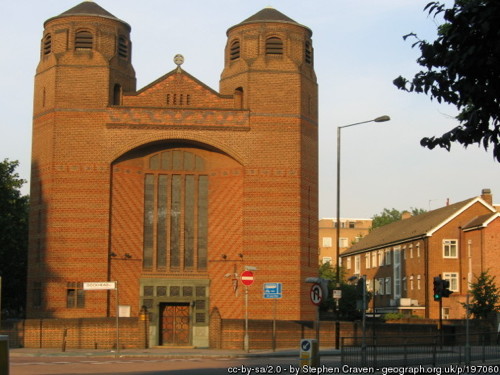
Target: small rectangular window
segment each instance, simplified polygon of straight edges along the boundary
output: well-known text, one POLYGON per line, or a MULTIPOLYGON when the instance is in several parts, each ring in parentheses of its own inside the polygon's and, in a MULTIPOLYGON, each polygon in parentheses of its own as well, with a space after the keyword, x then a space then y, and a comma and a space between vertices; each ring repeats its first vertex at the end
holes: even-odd
POLYGON ((332 247, 332 237, 323 237, 322 239, 322 243, 323 247, 332 247))
POLYGON ((458 256, 458 250, 457 252, 458 245, 458 241, 453 239, 446 239, 444 240, 443 241, 443 257, 446 258, 457 258, 458 256))
POLYGON ((66 300, 67 308, 85 308, 85 294, 83 288, 83 282, 68 282, 67 285, 66 296, 66 300))

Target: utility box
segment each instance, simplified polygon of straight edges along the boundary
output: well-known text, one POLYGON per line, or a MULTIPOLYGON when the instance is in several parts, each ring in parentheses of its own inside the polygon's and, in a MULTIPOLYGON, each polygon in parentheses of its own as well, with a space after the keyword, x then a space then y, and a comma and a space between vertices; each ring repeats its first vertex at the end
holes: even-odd
POLYGON ((319 367, 320 363, 319 348, 318 341, 315 339, 302 339, 300 342, 300 367, 308 366, 313 367, 319 367))
POLYGON ((9 375, 9 347, 8 336, 4 335, 0 335, 0 375, 9 375))

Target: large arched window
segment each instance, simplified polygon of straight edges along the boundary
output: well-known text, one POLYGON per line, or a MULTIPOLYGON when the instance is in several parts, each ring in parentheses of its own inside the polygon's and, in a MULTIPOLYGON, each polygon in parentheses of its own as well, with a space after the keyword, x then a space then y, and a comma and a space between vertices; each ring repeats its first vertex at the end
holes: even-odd
POLYGON ((271 37, 266 40, 266 55, 282 55, 283 53, 283 43, 281 39, 277 37, 271 37))
POLYGON ((75 49, 80 50, 92 49, 93 45, 93 36, 91 32, 84 30, 80 31, 78 31, 75 35, 75 49))
POLYGON ((208 176, 205 171, 205 162, 203 158, 191 152, 180 150, 169 150, 151 156, 148 161, 148 171, 145 175, 144 186, 144 216, 143 267, 145 271, 167 271, 172 272, 190 270, 205 271, 207 266, 208 226, 208 176))

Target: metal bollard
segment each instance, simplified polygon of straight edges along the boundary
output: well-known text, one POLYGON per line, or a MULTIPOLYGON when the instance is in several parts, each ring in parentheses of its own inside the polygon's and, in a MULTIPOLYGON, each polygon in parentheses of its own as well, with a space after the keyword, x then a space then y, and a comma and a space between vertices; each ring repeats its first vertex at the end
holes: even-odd
POLYGON ((9 375, 9 347, 8 336, 4 335, 0 335, 0 375, 9 375))

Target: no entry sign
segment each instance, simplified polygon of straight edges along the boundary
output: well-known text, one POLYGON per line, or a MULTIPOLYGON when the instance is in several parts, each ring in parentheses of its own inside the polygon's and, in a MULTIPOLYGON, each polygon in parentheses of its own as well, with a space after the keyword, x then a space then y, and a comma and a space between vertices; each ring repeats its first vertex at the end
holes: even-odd
POLYGON ((244 285, 248 286, 252 284, 254 281, 254 276, 252 272, 247 270, 247 271, 242 272, 241 277, 241 281, 244 285))

